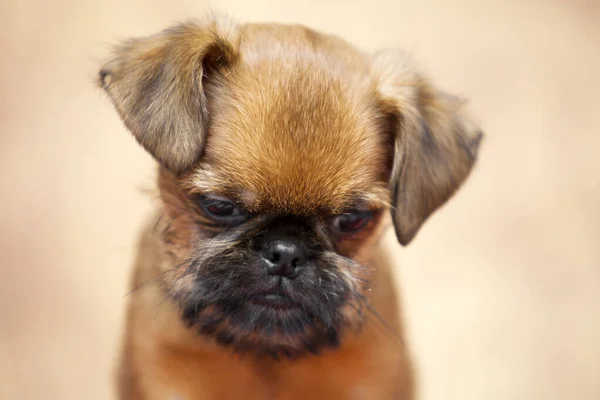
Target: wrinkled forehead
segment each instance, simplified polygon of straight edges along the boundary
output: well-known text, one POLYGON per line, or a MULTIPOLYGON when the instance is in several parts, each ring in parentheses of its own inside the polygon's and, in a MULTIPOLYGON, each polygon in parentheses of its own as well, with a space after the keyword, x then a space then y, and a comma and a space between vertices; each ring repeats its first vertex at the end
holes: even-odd
POLYGON ((369 207, 383 206, 387 201, 388 194, 384 180, 389 146, 383 133, 370 90, 370 82, 365 78, 344 76, 344 72, 332 70, 311 62, 299 62, 292 66, 290 60, 270 61, 230 72, 226 80, 211 88, 209 98, 211 121, 202 167, 198 170, 194 183, 200 190, 215 191, 227 191, 251 209, 283 213, 312 213, 319 210, 336 213, 359 204, 369 207))

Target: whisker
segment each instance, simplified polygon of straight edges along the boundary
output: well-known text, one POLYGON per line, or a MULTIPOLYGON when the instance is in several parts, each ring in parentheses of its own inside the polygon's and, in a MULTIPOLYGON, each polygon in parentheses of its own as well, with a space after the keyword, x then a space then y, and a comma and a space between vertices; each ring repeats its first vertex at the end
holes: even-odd
POLYGON ((161 212, 153 226, 152 232, 156 233, 158 228, 163 221, 163 220, 165 217, 165 213, 163 212, 161 212))
POLYGON ((398 340, 398 341, 405 349, 406 346, 401 334, 387 321, 385 320, 373 306, 369 304, 368 299, 364 296, 356 293, 356 298, 360 303, 364 305, 367 310, 371 315, 371 316, 375 317, 375 321, 380 323, 381 326, 384 327, 393 338, 398 340))
POLYGON ((178 269, 184 265, 192 262, 194 260, 188 259, 177 265, 165 271, 164 271, 157 275, 143 282, 136 286, 126 293, 125 293, 124 297, 128 296, 135 292, 149 283, 153 282, 169 273, 173 272, 178 269))
MULTIPOLYGON (((183 282, 183 278, 189 274, 188 272, 184 273, 184 276, 180 277, 177 279, 177 283, 175 291, 176 293, 179 292, 179 288, 180 289, 183 282)), ((198 263, 198 261, 197 260, 193 260, 189 265, 187 270, 195 268, 198 263)))

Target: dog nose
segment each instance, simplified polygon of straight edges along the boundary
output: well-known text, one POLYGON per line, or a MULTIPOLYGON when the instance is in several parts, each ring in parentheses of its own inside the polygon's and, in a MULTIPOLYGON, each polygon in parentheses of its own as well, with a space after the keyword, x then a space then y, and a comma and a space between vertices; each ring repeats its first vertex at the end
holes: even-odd
POLYGON ((307 255, 306 249, 302 244, 295 241, 288 240, 276 239, 266 243, 262 251, 262 256, 266 263, 268 273, 272 275, 276 275, 292 279, 298 275, 305 263, 307 255))

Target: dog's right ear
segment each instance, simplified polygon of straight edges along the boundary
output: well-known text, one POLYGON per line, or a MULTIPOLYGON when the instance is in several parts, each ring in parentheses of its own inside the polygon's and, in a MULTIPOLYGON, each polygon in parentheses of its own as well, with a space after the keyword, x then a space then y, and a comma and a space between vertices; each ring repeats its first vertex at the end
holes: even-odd
POLYGON ((173 27, 153 36, 133 39, 116 48, 113 59, 102 68, 99 74, 99 84, 108 94, 126 126, 145 149, 166 168, 176 174, 183 173, 199 160, 204 145, 208 123, 206 97, 203 86, 207 79, 233 63, 237 57, 238 34, 235 25, 214 18, 203 24, 189 23, 173 27))

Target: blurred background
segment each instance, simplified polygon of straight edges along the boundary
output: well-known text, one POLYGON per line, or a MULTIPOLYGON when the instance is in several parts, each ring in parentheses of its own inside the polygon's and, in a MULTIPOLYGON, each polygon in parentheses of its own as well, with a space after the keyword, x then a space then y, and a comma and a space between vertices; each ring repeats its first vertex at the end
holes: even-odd
POLYGON ((123 319, 129 273, 138 231, 152 204, 141 189, 153 187, 153 163, 124 128, 104 94, 93 85, 97 70, 112 44, 122 38, 153 33, 174 22, 200 16, 210 6, 243 21, 296 22, 339 35, 367 50, 397 46, 411 51, 440 86, 471 99, 471 107, 487 133, 478 165, 466 186, 431 219, 408 248, 399 248, 390 233, 385 239, 394 247, 409 342, 415 357, 423 400, 502 400, 600 399, 600 134, 597 116, 600 103, 600 2, 580 0, 485 1, 471 0, 300 0, 292 1, 106 0, 99 2, 67 0, 0 0, 0 399, 105 400, 113 396, 112 379, 123 319))

